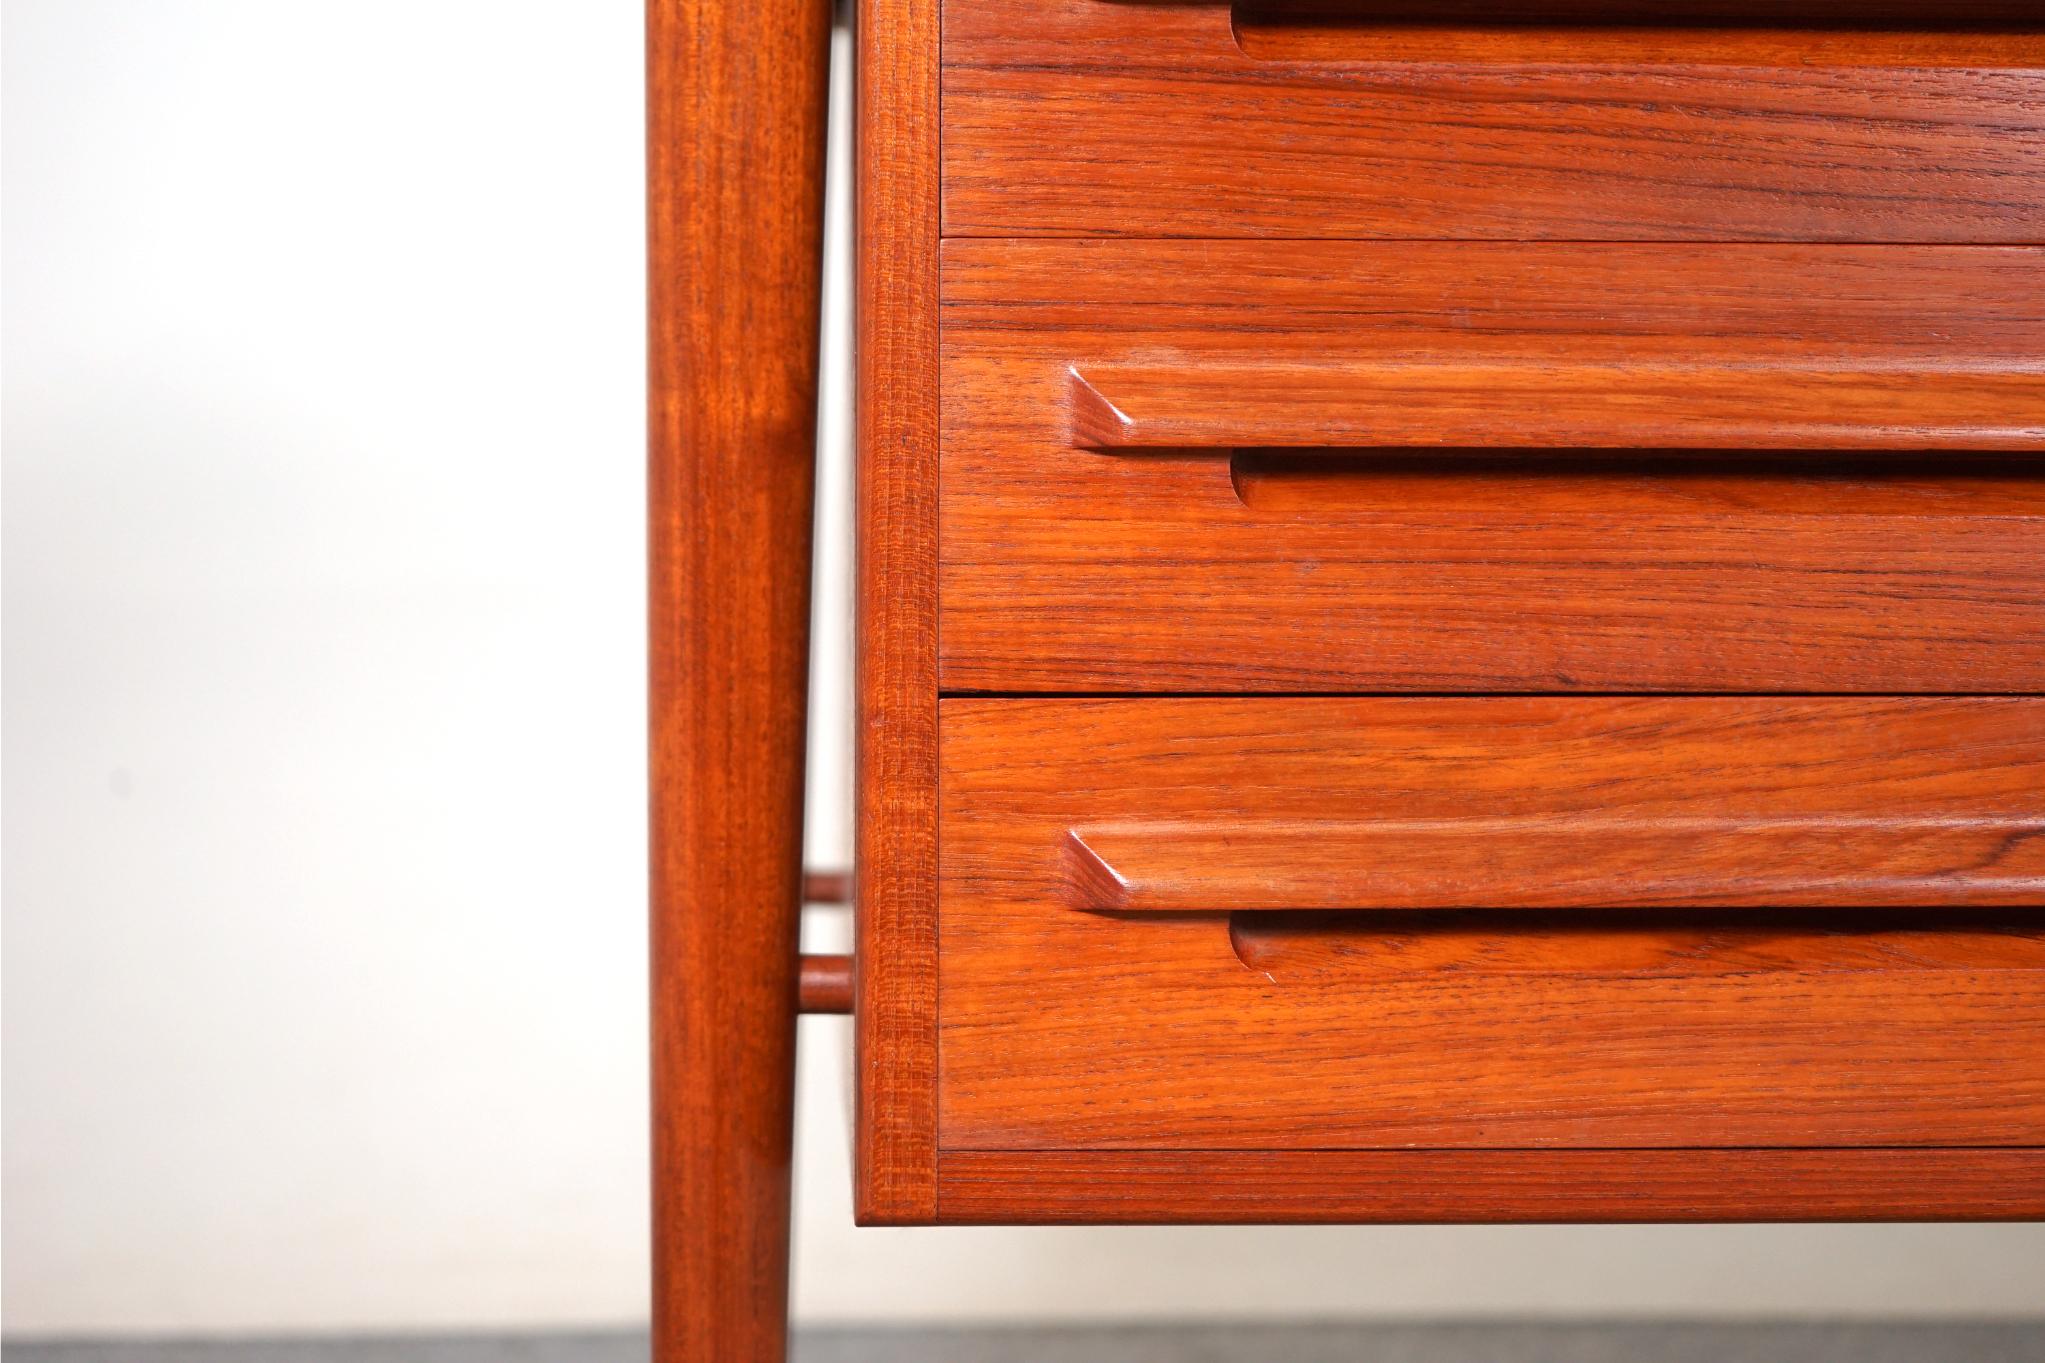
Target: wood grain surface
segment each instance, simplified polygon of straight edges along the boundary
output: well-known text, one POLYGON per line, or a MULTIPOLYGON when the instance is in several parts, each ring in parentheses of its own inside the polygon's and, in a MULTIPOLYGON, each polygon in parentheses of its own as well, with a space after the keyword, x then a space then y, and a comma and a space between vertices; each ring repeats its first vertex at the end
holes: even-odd
POLYGON ((2018 1146, 2045 1133, 2045 701, 2013 699, 1499 698, 1472 699, 945 700, 942 721, 942 1125, 945 1149, 2018 1146), (2027 912, 1983 919, 1928 908, 1884 921, 1844 912, 1830 925, 1859 943, 1828 945, 1826 919, 1641 915, 1626 906, 1629 871, 1642 904, 1824 903, 1797 858, 1844 873, 1843 902, 1966 904, 1976 883, 2027 912), (1415 946, 1440 920, 1393 913, 1380 904, 1601 905, 1604 922, 1477 919, 1495 946, 1415 946), (1112 913, 1073 879, 1072 830, 1121 830, 1137 870, 1112 913), (1294 942, 1257 941, 1251 909, 1307 901, 1358 909, 1339 930, 1293 922, 1294 942), (1344 833, 1266 845, 1259 824, 1381 820, 1386 836, 1363 849, 1344 833), (1767 849, 1722 834, 1740 821, 1792 820, 1839 837, 1767 849), (1188 830, 1208 855, 1168 860, 1161 894, 1139 879, 1141 858, 1188 830), (1445 858, 1422 835, 1461 826, 1472 835, 1445 858), (1559 853, 1546 834, 1579 823, 1584 837, 1559 853))
POLYGON ((735 5, 656 0, 648 5, 650 810, 653 1228, 653 1357, 661 1363, 778 1362, 785 1352, 797 969, 829 7, 824 0, 735 5))
MULTIPOLYGON (((2045 812, 2024 801, 2045 780, 2045 767, 2035 762, 2010 769, 2029 789, 1960 792, 1954 805, 1925 806, 1877 786, 1847 806, 1803 791, 1742 790, 1750 799, 1722 804, 1718 793, 1644 819, 1617 790, 1558 808, 1542 767, 1522 773, 1523 813, 1502 814, 1466 807, 1442 814, 1412 813, 1395 800, 1346 803, 1333 815, 1308 804, 1287 815, 1235 810, 1204 817, 1120 815, 1067 829, 1065 898, 1077 907, 1114 912, 1170 913, 1208 911, 1216 904, 1277 910, 1364 908, 1418 909, 1509 904, 1531 907, 2027 905, 2045 899, 2045 812)), ((1666 748, 1640 749, 1620 779, 1709 787, 1723 762, 1702 771, 1669 762, 1666 748)), ((1780 773, 1748 768, 1758 784, 1780 773)), ((1824 762, 1826 753, 1806 749, 1804 762, 1824 762)), ((1512 707, 1498 708, 1501 724, 1517 719, 1512 707)))
POLYGON ((1975 31, 1947 5, 1916 26, 1902 19, 1822 36, 1783 5, 1743 25, 1708 24, 1686 36, 1593 22, 1363 30, 1250 13, 1240 31, 1226 2, 1123 3, 1118 0, 944 0, 944 231, 954 236, 1407 237, 1580 240, 2040 241, 2045 215, 2045 51, 2035 13, 1998 33, 1975 31))
POLYGON ((1686 910, 1449 910, 1405 912, 1380 909, 1291 911, 1236 910, 1229 917, 1230 947, 1245 967, 1288 982, 1322 980, 1372 972, 1440 968, 1469 974, 1551 972, 1682 976, 1743 974, 1786 969, 1816 973, 1928 967, 2030 969, 2045 967, 2045 923, 2035 911, 1972 911, 1943 907, 1935 912, 1908 909, 1686 910))
POLYGON ((2034 0, 1236 0, 1231 9, 1233 34, 1246 55, 1263 60, 1357 64, 1393 62, 1549 63, 1650 66, 1721 64, 1746 66, 2021 67, 2045 65, 2045 26, 2034 0))
POLYGON ((1543 1222, 2035 1220, 2045 1216, 2045 1150, 1864 1149, 1860 1150, 1110 1151, 946 1151, 940 1164, 942 1218, 955 1223, 1345 1223, 1543 1222))
MULTIPOLYGON (((1151 767, 1119 767, 1134 737, 1095 729, 1115 784, 1050 838, 1035 819, 997 832, 1008 855, 1036 866, 1056 849, 1059 900, 1078 910, 1146 914, 1254 910, 1892 906, 1928 908, 2045 905, 2045 702, 2022 700, 1909 704, 1708 700, 1669 702, 1503 698, 1478 702, 1263 705, 1263 725, 1298 724, 1299 733, 1256 731, 1247 760, 1203 754, 1205 765, 1183 759, 1205 739, 1213 706, 1106 709, 1156 724, 1185 723, 1184 742, 1151 767), (1154 801, 1130 781, 1157 780, 1154 801)), ((1051 779, 1089 789, 1101 756, 1071 750, 1079 730, 1056 730, 1056 744, 1007 759, 960 736, 947 744, 965 792, 998 773, 1070 762, 1051 779)), ((1042 742, 1025 709, 1014 711, 1019 737, 1042 742)))
POLYGON ((935 1212, 936 958, 937 490, 938 396, 937 367, 937 14, 924 0, 864 0, 857 8, 856 490, 857 565, 855 784, 855 1213, 863 1224, 928 1221, 935 1212))
POLYGON ((948 691, 1561 691, 2024 692, 2045 679, 2045 256, 2036 248, 948 241, 943 248, 942 681, 948 691))
MULTIPOLYGON (((1361 327, 1354 354, 1216 356, 1070 366, 1067 400, 1075 446, 1095 450, 1371 447, 1828 451, 2045 451, 2045 377, 2012 357, 1945 354, 1844 355, 1814 347, 1799 355, 1763 344, 1750 351, 1714 354, 1691 336, 1682 354, 1646 341, 1618 354, 1574 354, 1562 343, 1531 365, 1524 354, 1488 352, 1480 345, 1433 357, 1391 352, 1361 327)), ((2045 284, 2045 276, 2015 279, 2000 280, 2015 285, 2045 284)))
POLYGON ((2045 1084, 2045 933, 2039 833, 2045 676, 2045 252, 2045 83, 2045 21, 2020 0, 940 0, 876 0, 859 11, 858 1213, 864 1222, 1893 1219, 2045 1216, 2045 1084), (1508 692, 1800 692, 1668 699, 1508 692), (1041 692, 1160 693, 1145 699, 1027 699, 1041 692), (1331 694, 1485 692, 1459 700, 1331 694))

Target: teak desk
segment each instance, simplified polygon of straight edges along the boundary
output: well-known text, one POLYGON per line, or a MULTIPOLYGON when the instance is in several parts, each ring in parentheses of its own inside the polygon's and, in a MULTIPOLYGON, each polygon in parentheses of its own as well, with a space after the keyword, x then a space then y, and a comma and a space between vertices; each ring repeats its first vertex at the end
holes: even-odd
POLYGON ((828 0, 650 0, 652 837, 657 1355, 666 1363, 780 1359, 785 1330, 793 1021, 800 1005, 855 1013, 858 1214, 866 1223, 2030 1218, 2045 1215, 2045 27, 2037 0, 867 0, 857 7, 858 754, 855 957, 799 962, 797 941, 828 0))

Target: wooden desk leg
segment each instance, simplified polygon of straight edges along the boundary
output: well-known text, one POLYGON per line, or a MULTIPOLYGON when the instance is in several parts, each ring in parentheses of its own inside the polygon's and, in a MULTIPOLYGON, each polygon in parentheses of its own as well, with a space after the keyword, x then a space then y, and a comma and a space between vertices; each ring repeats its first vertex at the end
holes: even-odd
POLYGON ((798 931, 824 153, 831 0, 648 0, 650 391, 649 507, 654 1353, 656 1363, 779 1363, 785 1356, 798 931))

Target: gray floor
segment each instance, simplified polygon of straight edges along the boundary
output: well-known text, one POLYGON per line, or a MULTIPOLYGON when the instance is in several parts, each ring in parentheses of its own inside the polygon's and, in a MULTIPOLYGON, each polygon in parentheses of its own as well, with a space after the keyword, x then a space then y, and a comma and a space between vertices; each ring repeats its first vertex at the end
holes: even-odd
MULTIPOLYGON (((2045 1322, 1939 1324, 1416 1324, 1298 1327, 1129 1328, 1061 1330, 813 1330, 797 1337, 793 1363, 2045 1363, 2045 1322)), ((6 1363, 643 1363, 647 1348, 643 1334, 575 1335, 372 1340, 196 1342, 6 1342, 6 1363)))

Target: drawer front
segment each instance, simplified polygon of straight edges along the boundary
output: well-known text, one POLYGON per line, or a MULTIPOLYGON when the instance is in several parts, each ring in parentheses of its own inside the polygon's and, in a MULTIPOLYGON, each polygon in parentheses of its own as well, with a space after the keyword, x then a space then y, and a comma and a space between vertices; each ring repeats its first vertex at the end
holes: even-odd
POLYGON ((941 256, 940 678, 947 691, 1564 691, 2021 692, 2045 689, 2045 258, 2036 248, 947 241, 941 256))
POLYGON ((2040 241, 2045 215, 2045 23, 2034 0, 1583 0, 1568 6, 1545 0, 1256 0, 1131 3, 1126 0, 947 0, 942 9, 943 221, 947 235, 1401 237, 1596 240, 2040 241))
POLYGON ((941 707, 939 1123, 946 1149, 2022 1146, 2045 1143, 2045 732, 2045 702, 2015 699, 1706 698, 1302 699, 1179 698, 1131 700, 946 700, 941 707))

